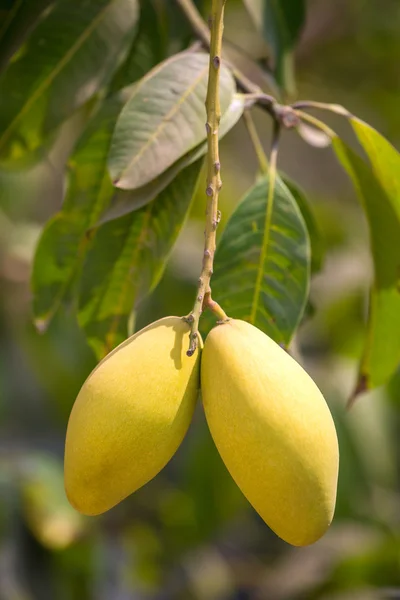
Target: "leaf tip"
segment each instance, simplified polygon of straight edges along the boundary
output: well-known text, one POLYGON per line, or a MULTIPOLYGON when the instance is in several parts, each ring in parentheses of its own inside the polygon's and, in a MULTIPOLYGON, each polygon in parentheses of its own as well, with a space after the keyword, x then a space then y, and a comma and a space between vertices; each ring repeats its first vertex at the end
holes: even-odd
POLYGON ((355 388, 349 398, 346 406, 347 410, 351 409, 355 403, 359 395, 363 394, 369 390, 369 382, 368 378, 366 374, 360 374, 355 388))

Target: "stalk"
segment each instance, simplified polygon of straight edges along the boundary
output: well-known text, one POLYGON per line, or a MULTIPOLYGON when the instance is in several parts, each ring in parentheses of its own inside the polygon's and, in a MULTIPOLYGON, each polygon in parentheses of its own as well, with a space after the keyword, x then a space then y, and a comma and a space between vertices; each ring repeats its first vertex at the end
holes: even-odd
POLYGON ((216 230, 221 217, 218 208, 218 198, 222 183, 220 171, 219 148, 219 125, 221 116, 219 86, 220 76, 224 10, 226 0, 212 0, 212 11, 209 23, 211 32, 210 39, 210 54, 208 84, 206 100, 205 104, 207 117, 206 125, 208 149, 207 156, 207 182, 206 193, 207 199, 205 233, 205 241, 201 274, 199 278, 196 299, 192 310, 187 319, 191 326, 188 356, 193 355, 198 345, 198 329, 200 317, 203 309, 208 307, 222 320, 226 320, 228 317, 218 304, 211 297, 210 279, 213 273, 213 263, 216 246, 216 230))

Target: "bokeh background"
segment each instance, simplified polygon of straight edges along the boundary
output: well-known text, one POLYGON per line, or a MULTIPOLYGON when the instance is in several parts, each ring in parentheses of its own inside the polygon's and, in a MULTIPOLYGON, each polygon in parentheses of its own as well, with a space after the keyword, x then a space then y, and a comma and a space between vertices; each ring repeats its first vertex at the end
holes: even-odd
MULTIPOLYGON (((371 270, 367 226, 349 181, 339 167, 330 149, 313 149, 292 132, 284 135, 278 166, 304 188, 311 202, 320 232, 323 269, 314 277, 311 296, 314 312, 304 321, 292 349, 323 390, 336 421, 341 453, 340 475, 336 516, 330 531, 315 545, 302 549, 292 548, 277 538, 258 517, 227 474, 208 432, 200 404, 186 439, 172 461, 154 480, 109 513, 99 518, 82 518, 67 503, 63 488, 62 459, 67 419, 78 390, 96 362, 70 311, 59 313, 45 334, 36 333, 31 318, 29 278, 34 248, 44 222, 61 206, 64 184, 64 166, 80 128, 79 116, 67 123, 41 162, 0 173, 0 600, 297 600, 360 600, 400 598, 400 371, 386 388, 362 395, 349 413, 344 408, 356 381, 357 363, 362 347, 371 270)), ((298 97, 340 103, 381 131, 396 147, 400 149, 400 0, 309 0, 307 24, 296 54, 298 97)), ((178 242, 161 284, 138 312, 137 328, 167 314, 187 314, 191 307, 200 266, 203 237, 204 192, 200 189, 189 221, 178 242)), ((222 142, 221 159, 224 184, 221 201, 224 222, 257 175, 257 162, 244 125, 240 123, 222 142)), ((225 39, 255 58, 265 56, 265 49, 238 0, 227 1, 225 39)), ((267 151, 270 134, 269 117, 255 109, 254 118, 267 151)), ((175 30, 185 26, 172 0, 162 0, 169 5, 175 30)), ((338 117, 327 121, 346 137, 350 135, 338 117)), ((242 68, 259 83, 261 75, 245 62, 242 68)))

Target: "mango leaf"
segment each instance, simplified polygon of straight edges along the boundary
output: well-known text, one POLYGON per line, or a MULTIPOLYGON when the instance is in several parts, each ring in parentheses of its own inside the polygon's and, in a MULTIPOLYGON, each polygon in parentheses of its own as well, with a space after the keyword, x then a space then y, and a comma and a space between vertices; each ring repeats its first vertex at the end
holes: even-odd
POLYGON ((0 72, 4 69, 12 56, 18 49, 24 39, 34 28, 41 17, 44 10, 54 3, 54 0, 31 0, 23 1, 9 2, 9 6, 7 11, 7 6, 3 9, 4 3, 0 5, 0 72))
POLYGON ((0 153, 7 155, 16 133, 25 137, 29 150, 39 145, 43 136, 49 133, 98 92, 109 79, 128 51, 130 43, 134 35, 138 12, 137 0, 89 0, 83 5, 80 0, 61 0, 55 4, 29 37, 23 52, 9 66, 0 78, 0 153), (24 128, 26 121, 30 125, 24 128))
POLYGON ((138 304, 157 284, 161 277, 171 250, 188 214, 203 161, 199 160, 183 171, 162 191, 156 199, 141 209, 118 219, 106 223, 93 232, 94 238, 86 258, 81 279, 81 291, 78 318, 97 357, 101 358, 126 337, 129 315, 138 304))
MULTIPOLYGON (((77 276, 85 254, 90 244, 89 229, 138 209, 152 201, 185 167, 197 161, 206 151, 206 143, 200 145, 155 180, 142 188, 132 191, 116 191, 113 187, 106 168, 106 161, 112 133, 116 119, 132 88, 126 88, 118 94, 107 100, 82 137, 70 161, 70 171, 68 189, 62 210, 58 213, 46 224, 37 247, 34 260, 31 282, 35 323, 38 329, 44 330, 66 296, 73 280, 77 276)), ((221 120, 221 138, 239 119, 244 109, 244 97, 237 94, 221 120)))
POLYGON ((70 161, 71 166, 67 193, 62 210, 53 217, 46 225, 38 244, 34 259, 31 282, 35 323, 40 330, 44 330, 58 308, 79 268, 90 240, 86 233, 88 229, 96 224, 102 212, 111 200, 114 190, 106 168, 106 160, 116 119, 130 92, 128 88, 106 101, 82 137, 70 161))
POLYGON ((222 306, 229 316, 245 320, 256 326, 272 337, 277 343, 288 344, 303 314, 308 295, 310 271, 310 244, 306 227, 300 211, 295 200, 286 185, 277 177, 274 193, 273 205, 270 221, 268 217, 268 179, 264 178, 251 188, 230 218, 217 248, 212 286, 213 296, 222 306))
POLYGON ((303 189, 296 184, 296 183, 284 176, 283 180, 294 198, 299 208, 307 228, 311 246, 311 273, 313 274, 317 273, 321 270, 323 263, 325 250, 323 240, 316 219, 309 201, 303 189))
POLYGON ((305 21, 306 7, 304 0, 244 0, 245 5, 256 27, 262 34, 272 51, 274 59, 274 70, 278 82, 288 93, 293 93, 294 87, 293 64, 293 50, 305 21))
MULTIPOLYGON (((156 197, 156 195, 166 187, 180 171, 206 154, 207 150, 207 142, 203 142, 176 162, 168 169, 162 173, 148 184, 135 190, 127 191, 119 191, 114 195, 109 207, 102 215, 100 219, 99 224, 122 216, 145 205, 156 197)), ((236 124, 240 118, 243 112, 245 104, 245 96, 241 94, 235 94, 231 103, 226 112, 222 115, 219 132, 219 139, 222 139, 236 124)))
MULTIPOLYGON (((157 66, 138 83, 117 122, 110 151, 109 168, 114 185, 123 189, 135 189, 148 183, 159 175, 206 138, 205 120, 206 116, 204 104, 208 78, 208 55, 199 53, 185 52, 173 57, 157 66)), ((225 113, 232 101, 235 90, 235 85, 232 75, 226 67, 221 68, 220 83, 221 112, 225 113)))
POLYGON ((352 118, 351 123, 359 141, 369 160, 369 165, 353 151, 339 138, 334 138, 333 146, 340 161, 349 174, 354 184, 368 221, 374 268, 374 279, 370 299, 367 340, 360 368, 359 380, 356 393, 385 383, 395 372, 400 362, 400 179, 400 155, 391 144, 370 126, 356 118, 352 118))
POLYGON ((162 62, 166 57, 168 52, 167 41, 163 31, 163 24, 159 12, 154 5, 152 1, 146 0, 139 0, 140 12, 140 16, 137 35, 125 60, 121 65, 111 81, 109 89, 112 94, 123 87, 142 78, 157 64, 162 62))

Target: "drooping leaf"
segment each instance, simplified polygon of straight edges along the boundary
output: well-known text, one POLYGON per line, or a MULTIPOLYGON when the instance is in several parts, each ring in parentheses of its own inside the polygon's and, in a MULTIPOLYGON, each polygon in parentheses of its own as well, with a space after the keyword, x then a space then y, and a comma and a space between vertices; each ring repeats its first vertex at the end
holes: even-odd
POLYGON ((25 49, 0 77, 0 154, 7 155, 16 132, 24 136, 29 150, 39 145, 43 136, 55 128, 94 95, 107 82, 126 54, 134 34, 138 11, 137 0, 89 0, 83 4, 78 0, 60 0, 35 29, 27 41, 25 49))
POLYGON ((54 3, 54 0, 31 0, 27 1, 19 0, 8 3, 3 12, 3 4, 0 5, 0 72, 6 67, 8 62, 12 56, 18 49, 23 42, 25 37, 33 30, 45 10, 54 3))
MULTIPOLYGON (((145 205, 153 199, 170 183, 177 174, 187 166, 195 162, 207 152, 207 142, 203 142, 176 162, 172 166, 146 185, 134 190, 128 191, 120 190, 114 195, 109 207, 101 216, 99 224, 122 216, 145 205)), ((236 124, 240 118, 243 112, 245 104, 245 96, 241 94, 235 94, 231 103, 226 112, 222 115, 219 132, 219 139, 222 139, 236 124)))
MULTIPOLYGON (((204 104, 208 78, 208 55, 194 52, 184 52, 169 59, 157 66, 138 83, 117 122, 110 151, 109 166, 111 177, 117 187, 124 189, 134 189, 143 186, 155 178, 203 141, 206 137, 205 121, 206 117, 204 104)), ((226 67, 221 67, 220 83, 221 113, 225 112, 231 104, 235 90, 234 80, 230 72, 226 67)))
POLYGON ((139 210, 104 224, 94 231, 94 238, 86 258, 81 279, 80 308, 78 318, 97 357, 101 358, 126 337, 129 316, 138 303, 156 286, 161 277, 171 249, 185 221, 197 183, 202 161, 198 160, 180 173, 151 203, 139 210))
POLYGON ((112 93, 131 83, 139 80, 144 76, 157 64, 163 61, 167 55, 167 45, 159 12, 151 0, 139 0, 140 10, 140 16, 137 35, 125 60, 115 74, 110 85, 110 92, 112 93))
POLYGON ((35 255, 31 283, 33 294, 33 306, 35 321, 39 329, 45 328, 62 300, 79 268, 90 240, 86 235, 87 230, 96 224, 102 212, 111 200, 114 190, 106 168, 106 160, 116 119, 130 91, 125 89, 104 103, 100 111, 92 121, 79 143, 70 161, 70 170, 67 194, 61 211, 48 222, 42 234, 35 255))
POLYGON ((308 294, 310 270, 310 244, 306 227, 300 211, 292 194, 278 176, 275 187, 271 219, 267 219, 267 210, 268 178, 263 178, 248 192, 229 220, 217 248, 212 286, 213 297, 219 302, 230 317, 246 320, 261 329, 279 343, 288 344, 299 322, 304 310, 308 294))
POLYGON ((245 5, 256 27, 263 35, 273 53, 275 72, 278 82, 287 92, 292 93, 294 88, 293 75, 293 50, 305 21, 306 9, 305 0, 244 0, 245 5))
POLYGON ((340 138, 334 138, 333 146, 339 159, 349 174, 354 184, 368 221, 372 254, 374 266, 374 280, 370 297, 367 340, 360 368, 358 391, 384 384, 396 370, 400 362, 400 176, 400 156, 393 146, 371 127, 358 119, 352 117, 351 124, 369 160, 369 165, 353 151, 340 138))

